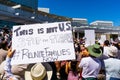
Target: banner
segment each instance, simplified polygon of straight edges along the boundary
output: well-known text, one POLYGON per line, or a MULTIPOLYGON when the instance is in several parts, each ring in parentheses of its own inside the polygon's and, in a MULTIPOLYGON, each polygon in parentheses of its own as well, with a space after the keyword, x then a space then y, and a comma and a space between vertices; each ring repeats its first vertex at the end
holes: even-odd
POLYGON ((71 23, 69 22, 58 22, 54 23, 38 24, 27 25, 24 25, 14 26, 13 29, 12 48, 13 49, 17 50, 16 51, 12 59, 11 64, 26 64, 30 63, 45 62, 51 62, 55 61, 68 60, 75 59, 75 55, 73 41, 72 30, 71 23))

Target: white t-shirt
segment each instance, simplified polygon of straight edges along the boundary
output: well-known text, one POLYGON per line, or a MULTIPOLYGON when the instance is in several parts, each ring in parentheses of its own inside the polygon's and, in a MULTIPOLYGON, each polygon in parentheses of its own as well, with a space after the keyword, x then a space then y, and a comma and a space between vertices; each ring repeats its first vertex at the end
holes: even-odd
POLYGON ((118 59, 112 58, 108 58, 110 59, 105 59, 104 61, 106 74, 106 80, 109 80, 111 78, 109 77, 119 78, 120 80, 120 60, 118 59))
POLYGON ((100 63, 99 59, 90 57, 85 57, 84 59, 83 57, 79 65, 80 68, 83 68, 82 73, 82 77, 85 78, 93 77, 96 78, 101 68, 101 61, 100 63))
POLYGON ((110 47, 108 46, 104 46, 103 49, 103 54, 102 58, 105 59, 109 58, 109 55, 108 54, 110 53, 109 49, 110 47))

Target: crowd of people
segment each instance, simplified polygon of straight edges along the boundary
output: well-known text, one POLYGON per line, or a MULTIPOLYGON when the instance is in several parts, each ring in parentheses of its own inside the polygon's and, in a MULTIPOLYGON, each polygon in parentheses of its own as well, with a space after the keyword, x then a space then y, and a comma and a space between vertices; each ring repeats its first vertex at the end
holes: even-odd
POLYGON ((1 30, 0 37, 0 79, 3 80, 120 80, 120 42, 110 42, 109 40, 105 40, 103 44, 99 43, 99 41, 96 41, 95 44, 87 46, 85 46, 85 39, 82 38, 78 39, 74 39, 74 44, 76 59, 74 60, 69 60, 50 62, 38 63, 30 64, 26 64, 12 65, 10 64, 12 56, 14 55, 15 51, 16 50, 12 51, 11 47, 12 31, 6 28, 4 28, 1 30))

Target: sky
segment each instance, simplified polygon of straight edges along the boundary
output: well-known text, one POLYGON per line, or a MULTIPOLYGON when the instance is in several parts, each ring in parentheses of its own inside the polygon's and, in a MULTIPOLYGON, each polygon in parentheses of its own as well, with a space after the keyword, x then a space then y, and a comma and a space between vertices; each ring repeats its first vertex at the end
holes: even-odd
POLYGON ((60 15, 58 16, 63 16, 71 18, 84 18, 88 20, 88 23, 90 23, 97 20, 112 21, 113 21, 115 27, 116 26, 120 26, 120 0, 38 0, 38 7, 48 8, 50 9, 50 13, 53 14, 60 15))

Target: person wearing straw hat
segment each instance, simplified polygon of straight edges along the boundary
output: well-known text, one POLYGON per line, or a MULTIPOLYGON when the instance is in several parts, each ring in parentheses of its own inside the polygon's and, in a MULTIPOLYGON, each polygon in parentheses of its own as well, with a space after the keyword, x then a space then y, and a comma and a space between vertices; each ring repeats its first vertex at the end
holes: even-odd
POLYGON ((109 51, 109 55, 108 53, 109 57, 109 58, 104 60, 105 71, 106 75, 106 80, 120 80, 120 59, 117 59, 117 57, 118 49, 114 46, 110 46, 109 51))
POLYGON ((101 68, 101 63, 99 59, 97 58, 100 57, 102 54, 102 50, 100 49, 100 45, 96 44, 92 45, 91 45, 87 47, 89 53, 89 57, 82 58, 80 64, 77 66, 81 69, 79 70, 82 71, 82 80, 97 80, 97 77, 99 72, 101 68))
POLYGON ((53 74, 52 67, 47 63, 37 63, 35 64, 29 69, 25 71, 25 80, 51 80, 52 74, 53 74))

